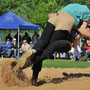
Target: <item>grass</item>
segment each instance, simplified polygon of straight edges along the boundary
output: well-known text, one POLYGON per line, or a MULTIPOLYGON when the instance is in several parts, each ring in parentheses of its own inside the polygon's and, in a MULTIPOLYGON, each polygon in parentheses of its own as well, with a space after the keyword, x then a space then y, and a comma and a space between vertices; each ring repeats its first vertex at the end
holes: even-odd
POLYGON ((52 68, 50 67, 59 68, 86 68, 90 67, 90 62, 84 62, 78 61, 64 60, 47 60, 43 61, 43 68, 52 68))
MULTIPOLYGON (((88 61, 84 62, 78 61, 64 60, 58 59, 55 60, 51 59, 53 60, 49 59, 48 60, 44 60, 43 63, 43 68, 52 68, 50 67, 57 68, 86 68, 90 67, 90 62, 86 62, 88 61)), ((1 67, 3 65, 1 64, 0 64, 1 67)))

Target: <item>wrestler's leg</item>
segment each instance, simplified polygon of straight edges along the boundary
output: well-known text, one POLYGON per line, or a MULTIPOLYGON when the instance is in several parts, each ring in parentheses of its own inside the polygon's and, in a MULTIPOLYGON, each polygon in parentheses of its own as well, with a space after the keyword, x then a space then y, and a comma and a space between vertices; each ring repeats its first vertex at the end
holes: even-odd
POLYGON ((42 61, 38 61, 40 62, 35 63, 32 68, 33 72, 33 73, 31 81, 32 85, 37 86, 37 83, 38 75, 42 68, 42 61))
POLYGON ((36 53, 32 53, 26 60, 25 64, 21 69, 27 68, 28 67, 35 62, 35 58, 41 55, 42 51, 47 47, 50 41, 50 39, 54 32, 55 26, 52 24, 48 22, 44 30, 40 39, 40 41, 39 39, 35 45, 34 45, 32 49, 36 50, 36 53))
POLYGON ((33 46, 33 49, 40 51, 44 50, 46 48, 50 41, 52 35, 54 31, 55 27, 54 25, 48 22, 44 30, 40 39, 41 40, 36 41, 38 42, 33 46))
POLYGON ((41 58, 46 59, 46 58, 50 58, 50 57, 55 51, 64 52, 68 52, 71 48, 71 47, 70 43, 66 40, 57 40, 59 41, 55 41, 48 46, 43 52, 41 56, 41 58))
POLYGON ((41 71, 42 65, 42 61, 45 59, 50 58, 51 55, 56 51, 63 52, 67 52, 71 49, 71 45, 69 44, 67 40, 57 40, 59 41, 55 41, 51 44, 43 51, 42 55, 37 58, 36 57, 35 63, 35 65, 34 63, 32 70, 33 68, 33 72, 32 83, 33 85, 37 85, 37 81, 36 83, 38 76, 39 72, 41 71))
MULTIPOLYGON (((63 39, 64 38, 65 39, 66 35, 67 37, 68 32, 64 31, 56 31, 58 32, 55 31, 52 36, 50 42, 49 46, 42 52, 37 52, 30 57, 31 59, 31 62, 29 58, 28 62, 29 61, 31 63, 32 62, 33 65, 34 63, 34 67, 38 66, 39 63, 36 62, 39 62, 45 59, 46 58, 50 58, 52 55, 52 53, 59 50, 59 51, 64 52, 68 51, 69 48, 70 50, 70 45, 66 40, 59 40, 59 39, 63 39), (56 40, 57 40, 57 41, 56 42, 56 40), (36 64, 35 65, 35 63, 36 63, 36 64)), ((33 73, 39 70, 35 70, 34 68, 33 73)), ((29 66, 30 65, 29 63, 24 66, 28 67, 26 66, 28 65, 29 66)), ((37 68, 36 67, 36 69, 37 69, 37 68)), ((39 72, 38 71, 38 73, 39 73, 39 72)), ((36 76, 37 76, 37 75, 36 74, 36 76)))
MULTIPOLYGON (((60 31, 54 31, 49 41, 50 43, 48 45, 46 45, 47 47, 46 48, 48 47, 54 47, 52 45, 54 45, 54 44, 57 45, 57 43, 60 43, 63 46, 61 41, 59 42, 59 40, 65 40, 68 35, 70 33, 67 31, 66 30, 63 30, 63 31, 61 30, 60 31), (56 40, 57 42, 55 42, 56 40), (54 42, 54 43, 53 42, 54 42), (49 45, 49 46, 48 45, 49 45)), ((30 66, 30 64, 33 64, 38 61, 37 60, 40 60, 38 59, 41 55, 43 51, 41 50, 40 46, 39 49, 37 48, 40 45, 33 47, 33 49, 37 49, 37 52, 35 54, 33 54, 26 60, 26 64, 24 65, 24 68, 28 67, 28 66, 30 66)), ((42 37, 40 42, 42 42, 44 44, 43 40, 44 41, 43 39, 46 37, 42 37), (44 38, 42 39, 42 38, 44 38)), ((41 35, 43 36, 47 34, 41 35)), ((41 47, 44 45, 41 45, 41 47)), ((39 43, 37 42, 37 44, 39 43)), ((47 35, 46 38, 47 38, 47 35)), ((51 56, 49 57, 50 58, 51 56)), ((44 48, 43 49, 44 50, 44 48)), ((36 44, 35 45, 36 45, 36 44)), ((55 46, 54 46, 55 47, 55 46)), ((52 50, 52 49, 51 50, 52 50)))

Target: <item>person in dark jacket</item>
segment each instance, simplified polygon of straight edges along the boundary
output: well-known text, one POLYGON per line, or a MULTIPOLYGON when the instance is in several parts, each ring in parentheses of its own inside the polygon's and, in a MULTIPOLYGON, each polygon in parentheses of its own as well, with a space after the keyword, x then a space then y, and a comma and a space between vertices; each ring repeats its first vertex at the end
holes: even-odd
POLYGON ((10 34, 9 33, 6 37, 6 42, 8 38, 10 41, 11 42, 12 42, 12 38, 10 34))
POLYGON ((16 37, 16 43, 18 43, 18 38, 19 38, 19 42, 21 44, 22 39, 20 34, 19 33, 19 37, 18 36, 18 31, 14 37, 15 39, 16 37))
POLYGON ((32 40, 31 39, 26 31, 25 34, 22 38, 22 42, 24 40, 26 40, 28 44, 30 44, 28 43, 32 40))
POLYGON ((12 57, 12 55, 15 59, 17 52, 17 47, 16 38, 14 38, 13 41, 11 49, 8 50, 8 57, 12 57))

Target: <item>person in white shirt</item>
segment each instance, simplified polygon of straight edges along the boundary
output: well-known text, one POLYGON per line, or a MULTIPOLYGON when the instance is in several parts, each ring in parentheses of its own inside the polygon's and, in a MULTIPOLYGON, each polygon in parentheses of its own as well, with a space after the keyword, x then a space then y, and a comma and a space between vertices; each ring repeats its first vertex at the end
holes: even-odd
POLYGON ((23 45, 22 43, 21 49, 22 53, 23 53, 28 50, 29 50, 29 45, 26 40, 23 40, 23 45))

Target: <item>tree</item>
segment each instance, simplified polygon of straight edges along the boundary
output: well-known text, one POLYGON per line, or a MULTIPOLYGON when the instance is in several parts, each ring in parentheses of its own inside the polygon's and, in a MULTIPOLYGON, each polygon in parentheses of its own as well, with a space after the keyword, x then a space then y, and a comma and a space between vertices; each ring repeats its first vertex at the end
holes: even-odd
POLYGON ((86 4, 86 5, 90 4, 90 0, 0 0, 0 5, 1 3, 0 8, 0 15, 2 15, 7 12, 9 11, 13 11, 15 14, 19 16, 25 20, 26 20, 32 23, 41 25, 42 28, 44 28, 46 23, 48 19, 48 14, 54 12, 56 12, 60 9, 67 5, 67 4, 74 3, 86 4))

